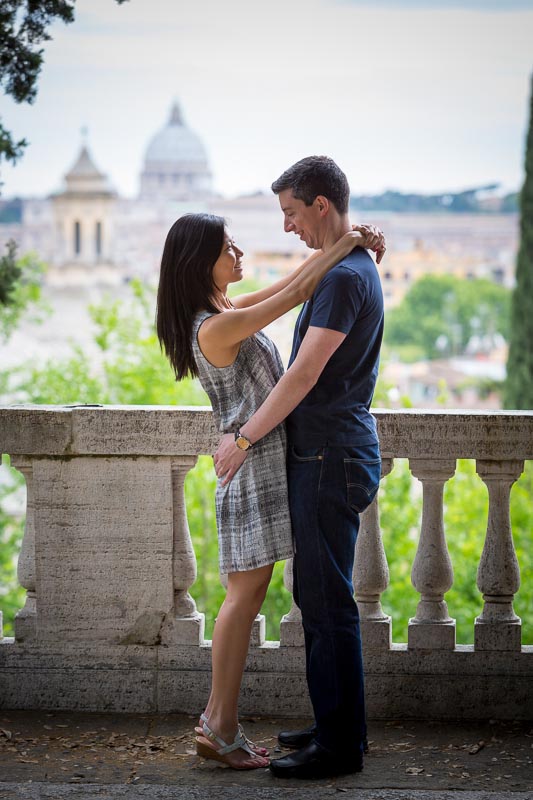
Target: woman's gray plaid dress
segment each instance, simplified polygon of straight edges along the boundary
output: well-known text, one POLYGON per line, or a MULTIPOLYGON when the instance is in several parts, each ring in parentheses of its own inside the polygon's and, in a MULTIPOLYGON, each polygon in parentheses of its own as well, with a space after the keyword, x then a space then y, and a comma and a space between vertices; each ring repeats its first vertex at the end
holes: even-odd
MULTIPOLYGON (((292 556, 293 550, 288 501, 286 471, 286 439, 284 425, 280 424, 254 445, 243 464, 227 486, 216 485, 216 510, 219 544, 219 561, 221 574, 258 568, 292 556)), ((201 383, 210 398, 218 430, 222 433, 234 432, 249 419, 266 398, 283 374, 283 365, 274 343, 261 331, 243 341, 234 363, 227 367, 219 368, 213 366, 203 355, 198 344, 197 335, 200 326, 212 313, 200 311, 195 318, 193 326, 193 351, 201 383)))

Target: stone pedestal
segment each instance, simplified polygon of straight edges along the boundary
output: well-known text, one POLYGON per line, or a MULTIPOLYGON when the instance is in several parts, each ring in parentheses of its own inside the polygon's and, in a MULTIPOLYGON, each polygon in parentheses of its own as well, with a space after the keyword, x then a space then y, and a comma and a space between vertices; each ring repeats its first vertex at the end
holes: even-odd
POLYGON ((450 459, 446 460, 412 458, 409 462, 412 473, 423 483, 423 508, 420 538, 412 571, 412 584, 422 595, 417 607, 416 616, 409 621, 408 634, 408 647, 415 649, 455 649, 455 621, 449 616, 444 594, 453 585, 453 571, 445 537, 443 523, 443 492, 444 484, 455 472, 455 461, 450 459))
MULTIPOLYGON (((354 590, 360 617, 362 641, 364 649, 389 649, 392 639, 392 628, 391 619, 383 610, 381 604, 381 596, 389 584, 389 570, 383 544, 379 516, 378 495, 361 516, 360 527, 357 539, 353 576, 354 590)), ((391 473, 393 462, 392 458, 384 458, 382 461, 381 478, 391 473)))
POLYGON ((75 457, 67 460, 37 459, 33 463, 36 576, 38 603, 38 640, 47 643, 76 641, 152 645, 159 644, 164 621, 174 613, 173 564, 174 537, 173 526, 172 478, 169 458, 96 457, 90 458, 75 457))
POLYGON ((521 621, 514 611, 513 604, 514 595, 520 587, 520 570, 513 542, 510 518, 510 492, 512 485, 522 473, 525 463, 519 460, 499 461, 478 460, 476 467, 478 473, 487 486, 489 495, 489 508, 486 538, 478 569, 477 582, 479 590, 483 593, 484 605, 482 613, 475 621, 474 638, 476 650, 521 650, 521 621))
POLYGON ((26 599, 24 607, 17 612, 14 622, 15 639, 20 642, 35 640, 37 629, 37 605, 36 582, 35 545, 34 500, 32 460, 19 456, 12 458, 11 462, 13 467, 23 474, 26 482, 26 515, 24 535, 17 567, 17 575, 20 585, 26 589, 26 599))
MULTIPOLYGON (((280 645, 284 647, 300 647, 304 646, 304 634, 300 609, 296 605, 293 598, 292 600, 291 607, 288 613, 282 617, 280 624, 280 645)), ((285 563, 283 576, 284 586, 292 595, 293 591, 293 584, 292 559, 288 559, 285 563)))
POLYGON ((392 626, 390 616, 385 618, 376 620, 364 619, 360 619, 360 625, 363 651, 378 650, 383 650, 388 651, 392 644, 392 626))
POLYGON ((264 645, 266 638, 266 619, 264 615, 258 614, 253 622, 250 641, 250 645, 253 647, 258 647, 264 645))

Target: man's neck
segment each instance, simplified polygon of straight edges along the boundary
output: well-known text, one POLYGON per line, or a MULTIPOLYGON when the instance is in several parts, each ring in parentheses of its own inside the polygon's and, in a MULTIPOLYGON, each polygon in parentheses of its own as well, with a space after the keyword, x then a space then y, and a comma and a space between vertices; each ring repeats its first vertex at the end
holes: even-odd
POLYGON ((331 218, 327 227, 322 245, 322 250, 325 251, 329 250, 343 235, 352 229, 352 227, 348 215, 337 215, 331 218))

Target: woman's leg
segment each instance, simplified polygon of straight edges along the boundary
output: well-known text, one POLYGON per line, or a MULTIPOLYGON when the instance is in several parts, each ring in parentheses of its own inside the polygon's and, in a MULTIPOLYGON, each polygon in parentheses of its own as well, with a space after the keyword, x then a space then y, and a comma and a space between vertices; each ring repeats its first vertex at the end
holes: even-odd
MULTIPOLYGON (((216 621, 212 643, 212 688, 206 712, 210 728, 220 737, 228 743, 232 742, 237 732, 238 718, 237 705, 245 662, 248 650, 252 624, 261 607, 272 575, 273 565, 268 565, 257 569, 229 574, 227 592, 216 621)), ((266 765, 268 760, 259 756, 253 756, 240 749, 227 755, 227 762, 233 766, 248 764, 266 765)))

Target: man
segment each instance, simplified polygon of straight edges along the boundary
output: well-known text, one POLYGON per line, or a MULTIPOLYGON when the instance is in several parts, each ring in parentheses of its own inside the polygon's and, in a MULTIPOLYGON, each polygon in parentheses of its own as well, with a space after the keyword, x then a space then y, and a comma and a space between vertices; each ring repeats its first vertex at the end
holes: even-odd
MULTIPOLYGON (((363 744, 366 736, 362 658, 358 611, 353 596, 352 573, 360 513, 370 504, 378 488, 381 466, 376 424, 369 410, 376 381, 383 328, 383 299, 379 277, 373 260, 364 248, 357 247, 325 276, 302 309, 296 324, 289 368, 263 405, 240 429, 240 445, 255 442, 287 416, 289 498, 295 548, 293 568, 294 598, 301 610, 305 639, 307 681, 316 723, 304 731, 280 733, 279 743, 300 749, 270 763, 270 770, 278 777, 316 778, 360 771, 363 764, 363 744)), ((349 188, 346 176, 330 158, 313 155, 294 164, 271 185, 283 211, 285 232, 293 232, 311 248, 328 250, 351 226, 348 214, 349 188)), ((378 250, 378 262, 384 253, 384 246, 378 250)), ((216 468, 219 476, 227 470, 216 468)))

